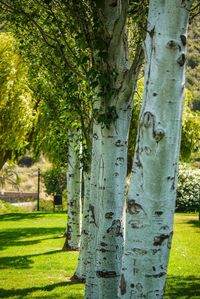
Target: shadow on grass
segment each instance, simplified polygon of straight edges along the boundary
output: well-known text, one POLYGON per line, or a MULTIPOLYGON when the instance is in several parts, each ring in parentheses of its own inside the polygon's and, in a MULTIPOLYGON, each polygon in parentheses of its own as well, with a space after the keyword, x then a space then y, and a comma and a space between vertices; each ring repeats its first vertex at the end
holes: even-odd
MULTIPOLYGON (((40 287, 34 287, 19 289, 5 290, 7 289, 0 288, 0 298, 13 298, 11 297, 19 298, 23 298, 35 292, 40 291, 52 292, 55 288, 60 287, 64 287, 72 285, 76 284, 75 283, 70 281, 65 281, 67 282, 61 282, 53 284, 40 287)), ((67 294, 65 294, 65 298, 72 299, 76 299, 81 297, 77 297, 77 294, 71 295, 67 297, 67 294)), ((46 298, 54 298, 48 295, 47 295, 46 298)), ((34 297, 37 298, 39 297, 34 297)))
POLYGON ((187 276, 183 277, 179 276, 168 276, 167 279, 167 283, 165 295, 165 298, 171 299, 182 298, 200 298, 200 276, 199 278, 194 276, 187 276))
POLYGON ((1 232, 0 233, 0 250, 7 248, 5 247, 14 246, 23 246, 37 244, 44 240, 50 239, 54 239, 60 237, 57 235, 62 235, 63 233, 63 228, 59 227, 48 228, 44 227, 29 227, 31 228, 27 228, 7 229, 1 232), (32 237, 37 237, 37 239, 29 240, 24 240, 24 238, 34 238, 32 237), (53 236, 46 237, 44 236, 47 235, 51 235, 53 236))
POLYGON ((198 228, 200 228, 200 223, 199 219, 195 220, 191 220, 187 221, 187 225, 188 224, 192 225, 198 228))
POLYGON ((62 250, 53 250, 55 251, 50 251, 48 252, 35 254, 19 256, 11 256, 1 257, 0 260, 0 269, 12 269, 10 268, 16 269, 20 269, 31 268, 31 265, 35 262, 31 260, 34 257, 50 255, 58 253, 63 252, 62 250))
MULTIPOLYGON (((29 212, 20 213, 21 212, 17 213, 8 213, 0 215, 0 220, 3 221, 18 221, 27 219, 35 219, 51 215, 58 215, 58 213, 54 213, 38 212, 27 213, 29 212)), ((61 214, 60 212, 59 214, 61 214)))

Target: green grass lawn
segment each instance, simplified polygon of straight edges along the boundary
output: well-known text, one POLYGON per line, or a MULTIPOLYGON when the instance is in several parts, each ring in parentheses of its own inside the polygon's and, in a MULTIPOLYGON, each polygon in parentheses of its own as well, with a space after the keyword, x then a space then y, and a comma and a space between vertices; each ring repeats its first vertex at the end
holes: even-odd
POLYGON ((74 272, 78 254, 77 252, 62 252, 61 249, 65 239, 61 237, 64 233, 66 221, 66 214, 21 213, 1 214, 0 247, 1 252, 0 257, 0 298, 13 298, 11 299, 26 298, 28 299, 33 298, 67 298, 72 299, 83 298, 83 284, 75 284, 70 281, 70 277, 74 272))
POLYGON ((166 293, 166 298, 172 299, 179 298, 200 298, 200 226, 197 215, 187 214, 175 214, 175 223, 174 234, 172 244, 172 248, 170 256, 170 261, 168 271, 168 275, 166 293))
MULTIPOLYGON (((78 256, 78 252, 62 252, 61 249, 65 239, 61 237, 64 231, 66 222, 66 215, 61 213, 48 214, 42 213, 24 213, 15 213, 1 214, 0 245, 0 298, 9 298, 14 299, 25 298, 29 299, 36 298, 46 298, 79 299, 83 298, 83 284, 75 284, 70 281, 70 277, 74 272, 78 256)), ((175 220, 176 223, 171 256, 170 260, 168 280, 166 292, 166 298, 200 298, 200 243, 198 221, 198 217, 189 215, 177 214, 175 220)))

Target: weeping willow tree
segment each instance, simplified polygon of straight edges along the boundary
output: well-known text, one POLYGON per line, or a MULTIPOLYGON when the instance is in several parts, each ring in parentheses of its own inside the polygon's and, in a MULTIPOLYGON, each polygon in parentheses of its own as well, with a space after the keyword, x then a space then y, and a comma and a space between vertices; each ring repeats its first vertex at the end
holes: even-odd
POLYGON ((32 128, 34 118, 33 109, 34 104, 33 102, 32 93, 28 85, 27 74, 27 69, 18 52, 16 42, 12 34, 5 33, 1 32, 0 35, 0 169, 4 165, 7 159, 11 158, 12 154, 20 152, 28 143, 28 136, 32 128))

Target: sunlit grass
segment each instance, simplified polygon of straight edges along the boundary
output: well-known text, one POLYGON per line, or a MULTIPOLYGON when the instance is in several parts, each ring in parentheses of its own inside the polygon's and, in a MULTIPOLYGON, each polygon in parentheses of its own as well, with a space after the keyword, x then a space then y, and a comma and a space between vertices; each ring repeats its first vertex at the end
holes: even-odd
POLYGON ((64 241, 62 237, 65 229, 66 218, 66 214, 18 213, 16 214, 5 214, 1 216, 0 245, 1 254, 0 261, 0 298, 10 298, 14 299, 23 298, 81 298, 83 297, 83 285, 79 284, 73 284, 70 279, 74 272, 77 261, 78 252, 65 252, 61 251, 64 241))
POLYGON ((166 292, 166 298, 200 298, 200 224, 198 220, 198 216, 193 214, 176 214, 175 221, 175 226, 169 265, 168 272, 168 278, 166 292))
MULTIPOLYGON (((62 237, 65 229, 66 219, 66 215, 62 213, 18 213, 1 214, 0 245, 0 298, 20 299, 22 298, 29 299, 38 298, 83 299, 84 284, 75 284, 69 281, 75 270, 78 254, 77 252, 65 252, 61 251, 64 241, 62 237)), ((175 221, 175 229, 168 273, 168 279, 166 293, 166 298, 200 298, 200 257, 199 259, 200 248, 199 227, 197 215, 188 214, 176 214, 175 221)))

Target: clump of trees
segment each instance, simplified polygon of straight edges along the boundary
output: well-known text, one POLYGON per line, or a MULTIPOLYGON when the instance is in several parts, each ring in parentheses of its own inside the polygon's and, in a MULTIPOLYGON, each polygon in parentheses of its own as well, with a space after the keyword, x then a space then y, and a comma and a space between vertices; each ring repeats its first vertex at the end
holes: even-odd
MULTIPOLYGON (((13 1, 0 1, 0 11, 8 23, 8 28, 14 32, 21 45, 21 51, 29 62, 32 71, 30 75, 33 90, 41 99, 38 105, 40 112, 35 137, 41 148, 45 147, 50 156, 59 160, 59 153, 66 154, 69 171, 72 155, 69 149, 71 142, 82 142, 82 150, 80 154, 85 182, 83 217, 84 221, 80 238, 80 255, 75 277, 86 282, 85 298, 116 298, 163 297, 171 240, 173 232, 173 217, 175 208, 176 188, 181 131, 181 123, 183 104, 184 77, 186 57, 187 29, 190 10, 196 15, 199 10, 198 3, 191 1, 174 0, 164 1, 155 0, 145 1, 75 1, 71 2, 55 1, 13 1), (138 122, 132 121, 133 127, 137 125, 137 134, 134 149, 130 186, 127 202, 125 196, 127 168, 128 136, 137 82, 140 75, 144 56, 145 60, 143 99, 138 122), (55 140, 55 147, 52 151, 52 140, 55 140)), ((71 239, 76 212, 72 209, 68 229, 71 239)), ((80 205, 71 200, 71 207, 80 209, 80 205)), ((73 185, 75 175, 71 173, 70 179, 73 185)), ((78 229, 74 233, 78 238, 78 229)))

